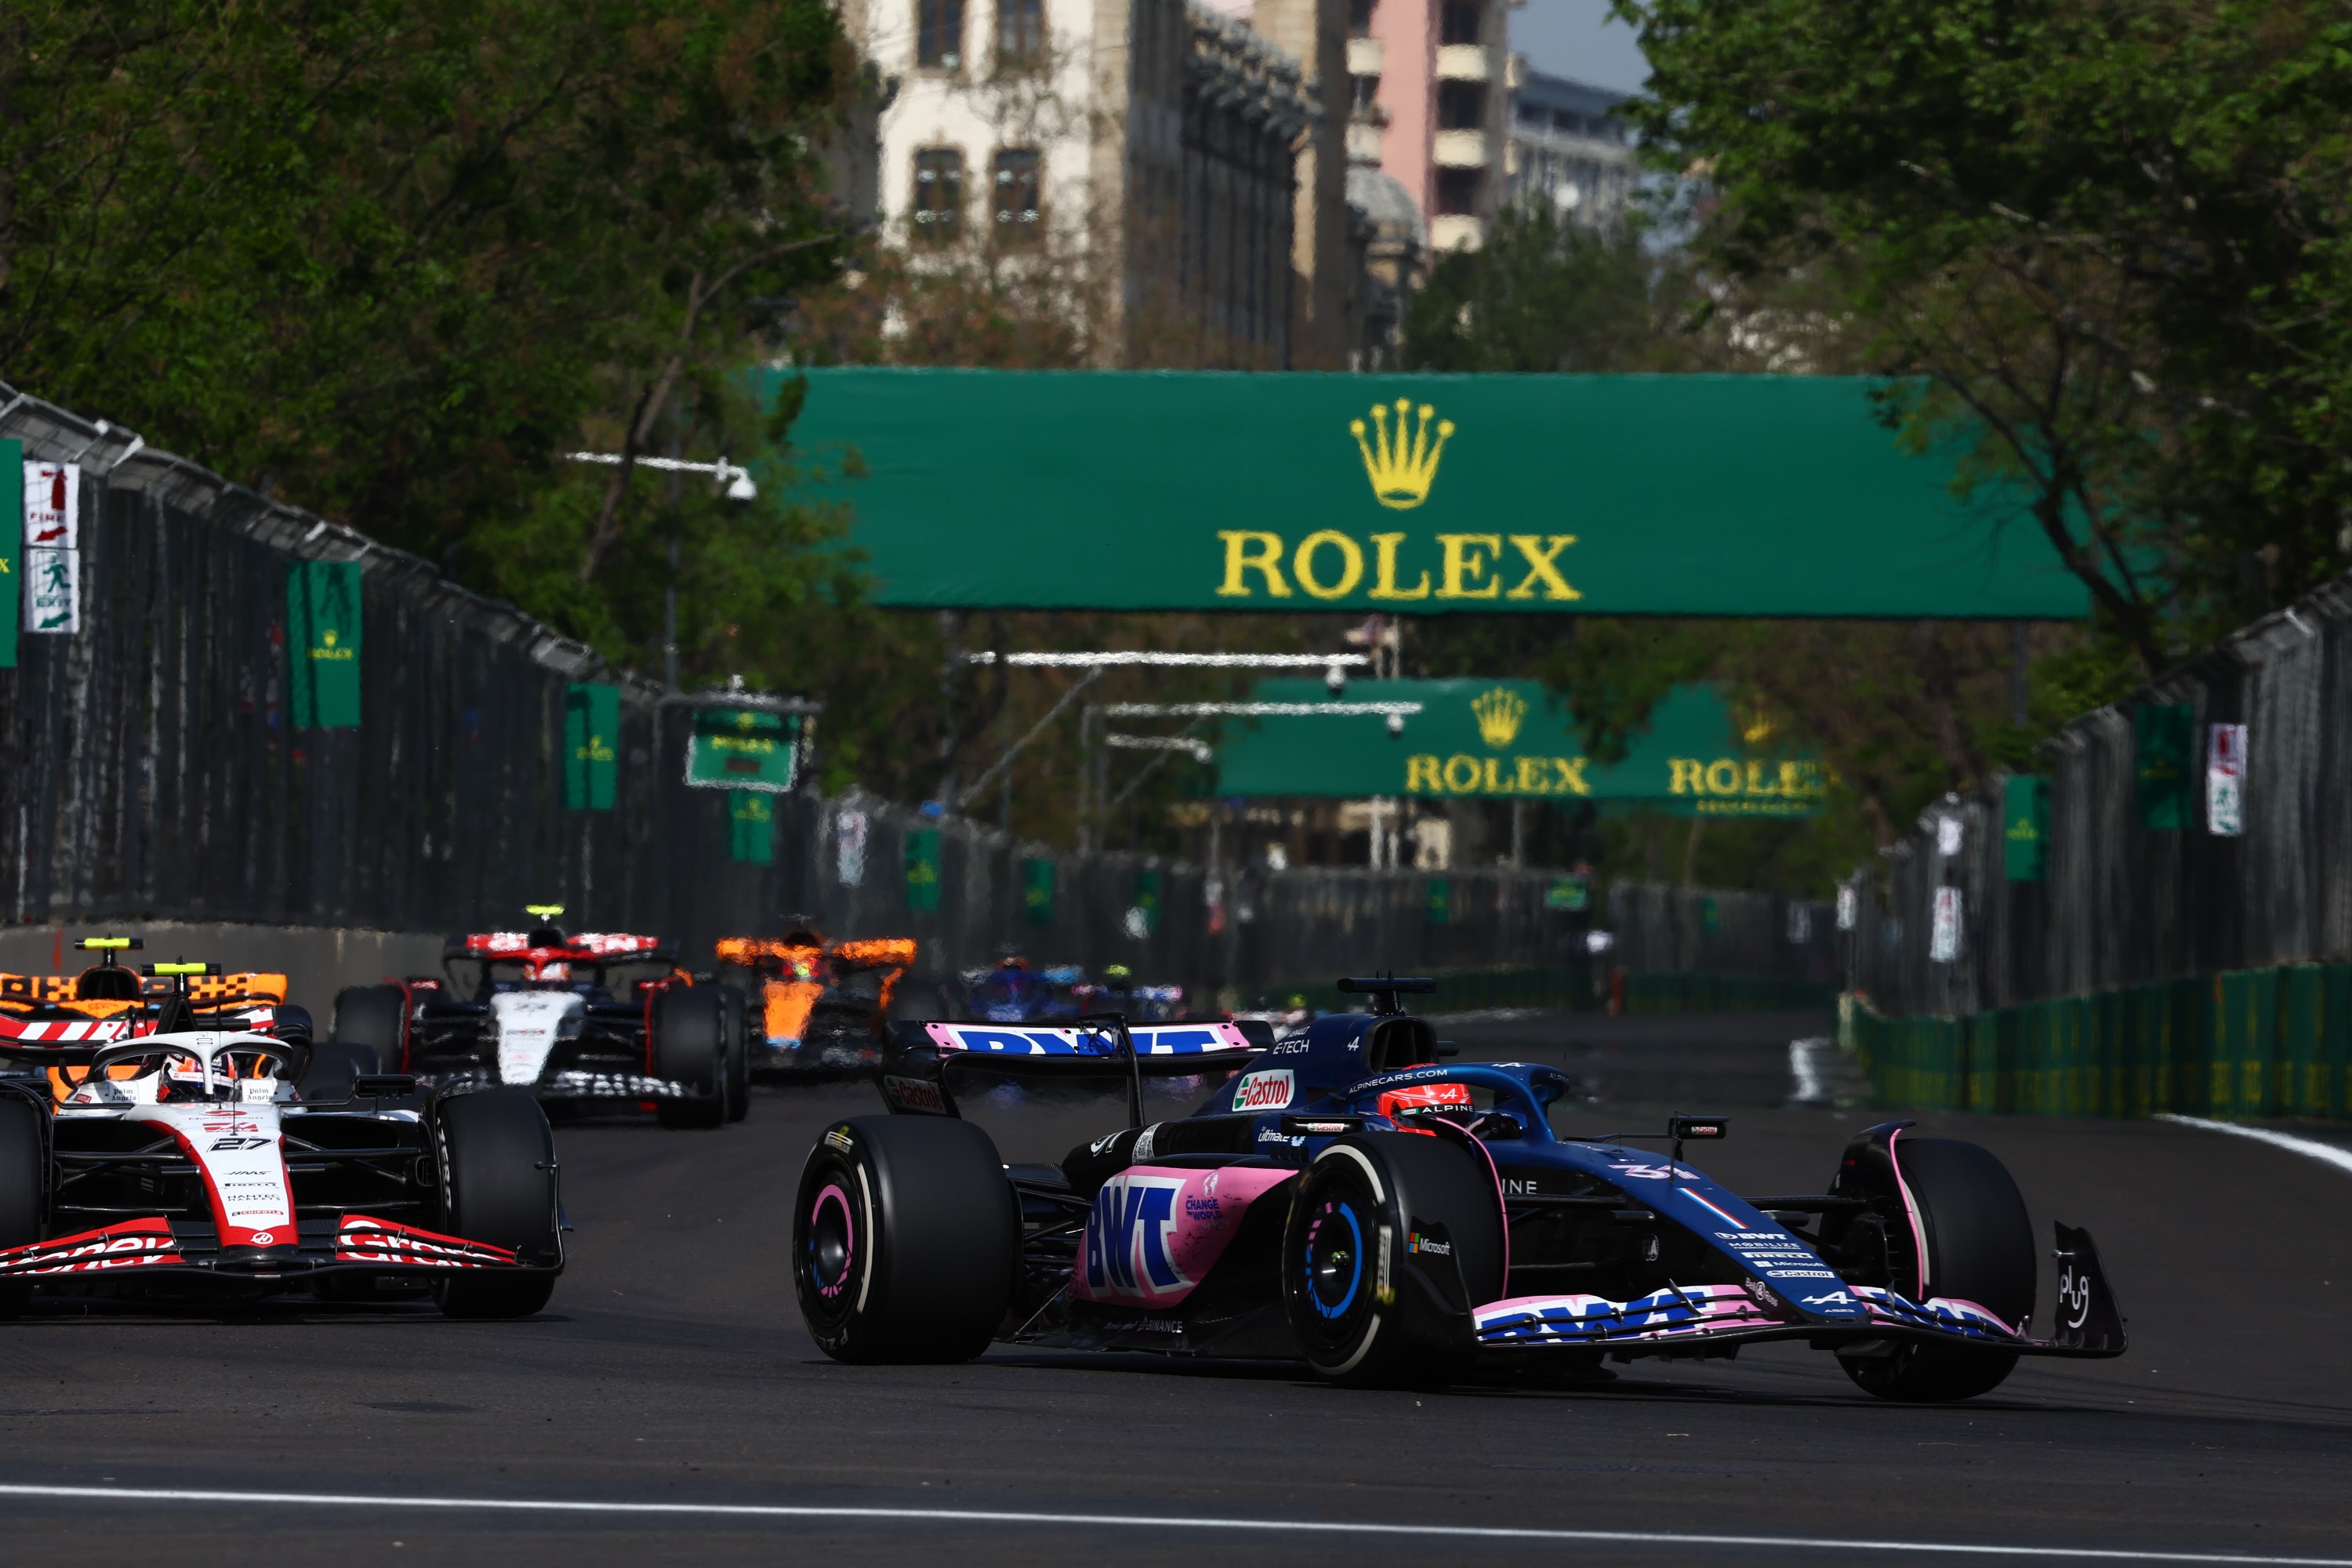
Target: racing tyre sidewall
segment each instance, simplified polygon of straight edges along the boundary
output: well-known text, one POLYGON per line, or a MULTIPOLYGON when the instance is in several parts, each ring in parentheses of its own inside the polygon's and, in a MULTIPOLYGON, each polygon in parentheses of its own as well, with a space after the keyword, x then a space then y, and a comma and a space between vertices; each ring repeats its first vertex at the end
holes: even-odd
MULTIPOLYGON (((23 1246, 41 1239, 47 1156, 43 1138, 45 1111, 27 1097, 0 1089, 0 1247, 23 1246)), ((0 1280, 0 1320, 16 1318, 29 1305, 34 1287, 30 1279, 0 1280)))
POLYGON ((748 1115, 751 1101, 747 1034, 747 999, 740 987, 719 987, 723 1016, 725 1061, 725 1083, 728 1098, 727 1121, 742 1121, 748 1115))
POLYGON ((554 1265, 560 1258, 553 1139, 545 1114, 529 1090, 509 1086, 456 1095, 436 1104, 433 1116, 433 1134, 441 1195, 441 1225, 450 1235, 513 1250, 525 1261, 551 1268, 549 1272, 464 1271, 435 1283, 435 1299, 446 1315, 455 1318, 497 1319, 527 1316, 544 1308, 552 1292, 554 1265))
POLYGON ((1319 1153, 1297 1185, 1282 1242, 1281 1280, 1286 1316, 1306 1359, 1318 1374, 1334 1383, 1364 1386, 1437 1387, 1463 1373, 1474 1351, 1469 1311, 1500 1293, 1503 1271, 1502 1215, 1490 1171, 1469 1152, 1429 1134, 1374 1133, 1336 1141, 1319 1153))
POLYGON ((700 1130, 721 1128, 729 1120, 725 1011, 715 987, 678 985, 661 993, 652 1009, 652 1060, 655 1076, 681 1085, 692 1098, 662 1100, 657 1102, 657 1118, 664 1127, 700 1130))
POLYGON ((850 1363, 956 1363, 978 1356, 998 1331, 1012 1301, 1021 1242, 1020 1214, 993 1142, 980 1130, 958 1120, 868 1116, 836 1122, 821 1136, 803 1170, 794 1203, 792 1255, 796 1294, 812 1336, 829 1357, 850 1363))
MULTIPOLYGON (((1964 1141, 1913 1137, 1905 1132, 1894 1140, 1893 1161, 1909 1211, 1916 1215, 1919 1238, 1909 1249, 1923 1278, 1896 1280, 1895 1288, 1924 1301, 1930 1297, 1971 1301, 2016 1326, 2032 1309, 2037 1264, 2031 1218, 2012 1177, 1991 1152, 1964 1141)), ((1936 1344, 1905 1343, 1885 1356, 1841 1358, 1841 1364, 1856 1385, 1879 1397, 1908 1403, 1938 1403, 1970 1398, 1990 1392, 2008 1377, 2020 1358, 2014 1353, 1973 1351, 1936 1344)))

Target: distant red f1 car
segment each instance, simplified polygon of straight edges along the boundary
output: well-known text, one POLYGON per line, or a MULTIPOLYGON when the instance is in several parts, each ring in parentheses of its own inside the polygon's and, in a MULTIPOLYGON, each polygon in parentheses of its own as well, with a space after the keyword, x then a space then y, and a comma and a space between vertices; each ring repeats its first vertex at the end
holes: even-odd
POLYGON ((654 937, 612 933, 568 934, 551 923, 561 906, 533 906, 530 912, 542 922, 527 931, 478 932, 450 940, 443 953, 449 978, 418 977, 342 990, 336 999, 332 1035, 339 1043, 373 1049, 383 1068, 411 1073, 433 1084, 485 1083, 525 1089, 548 1104, 613 1107, 651 1104, 664 1126, 709 1129, 743 1118, 749 1105, 741 992, 732 987, 699 983, 676 964, 676 944, 654 937), (460 963, 478 969, 470 986, 457 979, 460 963))

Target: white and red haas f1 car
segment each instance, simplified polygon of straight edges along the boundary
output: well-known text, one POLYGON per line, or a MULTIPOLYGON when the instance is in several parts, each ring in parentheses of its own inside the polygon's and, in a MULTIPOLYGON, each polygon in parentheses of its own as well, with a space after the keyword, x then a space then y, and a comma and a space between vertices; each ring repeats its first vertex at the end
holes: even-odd
POLYGON ((447 979, 426 976, 342 990, 336 1001, 331 1028, 338 1043, 372 1051, 383 1070, 407 1072, 436 1085, 491 1084, 527 1089, 545 1105, 610 1109, 650 1105, 664 1126, 709 1129, 742 1119, 750 1105, 741 991, 701 982, 676 965, 677 944, 653 936, 590 932, 570 935, 550 922, 561 906, 542 905, 530 910, 543 922, 528 931, 480 932, 452 939, 443 952, 447 979))
POLYGON ((427 1289, 447 1316, 515 1318, 543 1308, 563 1264, 556 1166, 547 1119, 529 1095, 503 1089, 425 1095, 411 1077, 355 1071, 332 1045, 313 1048, 306 1026, 268 1034, 244 1027, 194 1028, 184 1001, 154 1020, 127 1015, 63 1041, 0 1034, 0 1056, 14 1070, 0 1079, 0 1317, 21 1312, 37 1290, 86 1295, 252 1299, 294 1293, 342 1301, 427 1289))

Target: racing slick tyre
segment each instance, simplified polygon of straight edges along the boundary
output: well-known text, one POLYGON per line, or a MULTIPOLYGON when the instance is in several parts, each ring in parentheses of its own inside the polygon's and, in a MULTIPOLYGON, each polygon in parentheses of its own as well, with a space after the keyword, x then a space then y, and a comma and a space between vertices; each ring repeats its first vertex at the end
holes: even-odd
MULTIPOLYGON (((1976 1302, 2011 1324, 2021 1323, 2033 1306, 2037 1259, 2031 1220, 2015 1182, 1994 1154, 1973 1142, 1904 1135, 1899 1142, 1899 1175, 1917 1216, 1925 1253, 1916 1279, 1896 1278, 1895 1289, 1916 1286, 1920 1301, 1935 1297, 1976 1302)), ((1902 1342, 1888 1355, 1839 1358, 1846 1373, 1860 1388, 1885 1399, 1919 1403, 1950 1402, 1984 1394, 2002 1383, 2017 1364, 2017 1354, 1902 1342)), ((1885 1218, 1874 1215, 1864 1223, 1885 1226, 1885 1218)))
POLYGON ((961 1120, 884 1116, 849 1119, 831 1125, 819 1140, 803 1173, 794 1208, 793 1250, 796 1292, 811 1334, 824 1352, 839 1361, 864 1363, 958 1363, 978 1356, 996 1333, 1012 1301, 1022 1235, 1018 1207, 996 1148, 986 1133, 961 1120))
POLYGON ((746 1026, 746 994, 736 986, 719 987, 724 1021, 725 1059, 724 1070, 728 1098, 727 1121, 737 1122, 746 1119, 750 1107, 750 1082, 746 1026))
MULTIPOLYGON (((499 1087, 455 1096, 441 1101, 435 1113, 434 1133, 442 1197, 442 1225, 451 1235, 514 1250, 534 1260, 551 1260, 558 1254, 553 1138, 546 1116, 529 1089, 499 1087)), ((446 1316, 460 1319, 504 1319, 526 1316, 543 1309, 552 1293, 553 1275, 490 1273, 457 1275, 435 1283, 434 1298, 446 1316)))
MULTIPOLYGON (((18 1247, 40 1240, 45 1181, 44 1110, 26 1096, 0 1089, 0 1247, 18 1247)), ((30 1302, 34 1284, 30 1279, 0 1280, 0 1320, 17 1318, 30 1302)))
POLYGON ((372 1052, 372 1065, 361 1068, 360 1071, 391 1073, 404 1070, 403 1047, 408 999, 403 988, 393 984, 345 988, 338 993, 331 1018, 331 1038, 336 1042, 372 1052))
POLYGON ((655 1075, 684 1087, 695 1098, 657 1100, 657 1120, 666 1128, 707 1130, 723 1126, 729 1120, 729 1087, 724 1007, 714 986, 694 986, 667 989, 656 1000, 652 1020, 652 1059, 655 1075))
POLYGON ((1375 1132, 1338 1140, 1320 1152, 1297 1184, 1282 1240, 1281 1277, 1286 1316, 1307 1360, 1317 1373, 1331 1382, 1358 1386, 1441 1386, 1465 1372, 1475 1346, 1470 1310, 1500 1296, 1504 1280, 1504 1217, 1491 1169, 1468 1149, 1434 1134, 1375 1132))

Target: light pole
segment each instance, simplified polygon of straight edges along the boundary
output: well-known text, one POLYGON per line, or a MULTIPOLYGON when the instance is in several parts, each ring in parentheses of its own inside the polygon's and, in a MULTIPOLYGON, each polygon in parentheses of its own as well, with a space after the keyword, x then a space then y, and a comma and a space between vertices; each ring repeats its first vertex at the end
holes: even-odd
MULTIPOLYGON (((722 457, 714 463, 688 461, 674 456, 667 458, 604 453, 576 452, 566 455, 567 460, 609 466, 629 465, 673 474, 707 473, 713 476, 714 485, 725 485, 727 498, 740 502, 755 499, 759 490, 748 469, 722 457)), ((681 553, 680 534, 674 523, 668 543, 668 578, 665 598, 664 637, 665 691, 675 694, 677 689, 677 580, 681 553)), ((671 499, 674 505, 677 500, 674 479, 671 499)))

